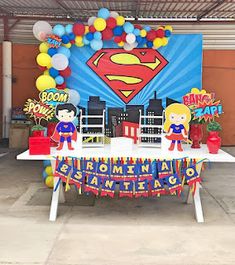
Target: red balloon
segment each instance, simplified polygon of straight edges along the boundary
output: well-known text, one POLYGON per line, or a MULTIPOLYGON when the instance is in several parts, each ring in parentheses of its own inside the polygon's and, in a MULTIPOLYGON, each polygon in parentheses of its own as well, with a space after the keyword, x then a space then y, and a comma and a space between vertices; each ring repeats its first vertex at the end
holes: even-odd
POLYGON ((122 41, 126 42, 126 38, 127 34, 126 32, 123 32, 121 36, 122 41))
POLYGON ((85 31, 85 26, 81 23, 75 23, 73 26, 73 33, 78 36, 80 36, 84 35, 85 31))
POLYGON ((89 32, 93 32, 92 33, 96 32, 96 30, 94 26, 92 25, 90 26, 89 27, 89 32))
POLYGON ((160 38, 163 38, 165 35, 165 31, 162 29, 158 29, 156 32, 156 36, 160 38))
POLYGON ((113 36, 113 32, 110 28, 106 28, 103 32, 102 30, 102 39, 105 40, 111 40, 113 36))
POLYGON ((75 40, 71 40, 70 42, 71 44, 75 44, 75 40))
POLYGON ((146 37, 148 41, 153 41, 156 37, 156 32, 153 30, 149 30, 151 31, 147 32, 147 36, 146 37))
POLYGON ((63 84, 59 85, 57 83, 56 87, 57 89, 62 90, 66 88, 66 83, 64 82, 63 84))
POLYGON ((141 30, 142 28, 142 26, 137 24, 138 25, 134 25, 134 27, 141 30))
POLYGON ((47 67, 38 65, 38 68, 42 71, 48 70, 47 69, 47 67))
POLYGON ((106 20, 106 24, 108 28, 113 29, 117 24, 116 19, 112 17, 110 17, 106 20))
POLYGON ((122 41, 122 37, 121 36, 118 36, 114 37, 114 42, 117 43, 121 42, 122 41))
POLYGON ((64 77, 69 77, 71 75, 71 71, 70 67, 67 67, 66 69, 59 71, 59 74, 64 77))

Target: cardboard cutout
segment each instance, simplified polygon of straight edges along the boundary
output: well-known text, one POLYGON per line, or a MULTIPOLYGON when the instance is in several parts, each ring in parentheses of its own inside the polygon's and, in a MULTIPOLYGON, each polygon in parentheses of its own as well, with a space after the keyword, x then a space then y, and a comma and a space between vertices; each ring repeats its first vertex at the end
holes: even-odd
POLYGON ((169 151, 173 151, 175 146, 176 140, 177 142, 177 150, 179 151, 183 151, 181 144, 181 141, 184 140, 186 141, 188 137, 189 125, 189 123, 191 119, 191 114, 190 110, 186 105, 178 103, 176 103, 169 105, 165 110, 165 117, 164 130, 166 133, 166 139, 171 140, 171 144, 169 148, 169 151))
POLYGON ((70 150, 75 150, 72 146, 72 140, 75 141, 77 140, 77 131, 75 126, 72 121, 76 118, 77 111, 76 107, 72 104, 71 103, 67 103, 65 104, 61 104, 57 105, 56 110, 56 116, 59 121, 51 138, 53 140, 57 142, 59 142, 59 147, 58 145, 57 150, 62 150, 65 141, 67 141, 69 151, 70 150))

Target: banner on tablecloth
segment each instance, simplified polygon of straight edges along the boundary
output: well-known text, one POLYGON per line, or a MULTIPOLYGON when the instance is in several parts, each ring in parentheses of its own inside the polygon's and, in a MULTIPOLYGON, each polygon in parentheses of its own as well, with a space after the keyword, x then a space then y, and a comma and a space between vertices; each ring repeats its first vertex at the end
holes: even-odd
POLYGON ((176 194, 180 195, 183 189, 185 180, 191 189, 196 183, 201 181, 196 165, 204 160, 198 162, 194 159, 187 159, 187 158, 168 160, 150 160, 136 159, 134 164, 132 159, 121 158, 117 158, 116 161, 108 159, 89 159, 65 158, 57 157, 55 175, 68 185, 74 185, 83 192, 91 192, 96 195, 114 197, 116 193, 121 197, 137 198, 142 197, 159 196, 165 194, 176 194))

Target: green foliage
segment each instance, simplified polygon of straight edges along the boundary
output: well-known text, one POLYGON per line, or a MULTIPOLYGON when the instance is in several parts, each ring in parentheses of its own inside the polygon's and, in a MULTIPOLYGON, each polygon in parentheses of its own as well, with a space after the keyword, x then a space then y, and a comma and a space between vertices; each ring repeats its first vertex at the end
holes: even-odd
POLYGON ((207 126, 207 130, 208 132, 213 131, 221 131, 222 129, 221 125, 217 122, 215 121, 210 122, 207 126))
POLYGON ((34 125, 31 129, 31 131, 44 131, 45 129, 42 125, 38 124, 36 125, 34 125))

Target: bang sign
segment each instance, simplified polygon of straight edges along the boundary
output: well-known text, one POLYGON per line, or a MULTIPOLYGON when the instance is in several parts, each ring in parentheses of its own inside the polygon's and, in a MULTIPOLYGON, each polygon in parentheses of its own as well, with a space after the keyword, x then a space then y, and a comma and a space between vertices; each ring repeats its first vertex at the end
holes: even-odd
POLYGON ((33 117, 35 120, 39 119, 39 121, 43 119, 47 121, 51 119, 54 115, 55 114, 55 110, 53 106, 45 104, 45 103, 38 101, 37 101, 34 99, 28 99, 25 104, 23 111, 24 111, 26 115, 30 115, 30 119, 31 118, 33 117))
POLYGON ((56 35, 50 35, 46 38, 48 39, 46 40, 50 47, 53 48, 59 48, 62 43, 62 39, 58 36, 56 35))
POLYGON ((50 88, 52 89, 47 89, 41 92, 40 91, 39 97, 42 102, 48 104, 55 106, 59 103, 64 103, 68 102, 69 96, 69 94, 62 90, 58 90, 54 88, 50 88))

